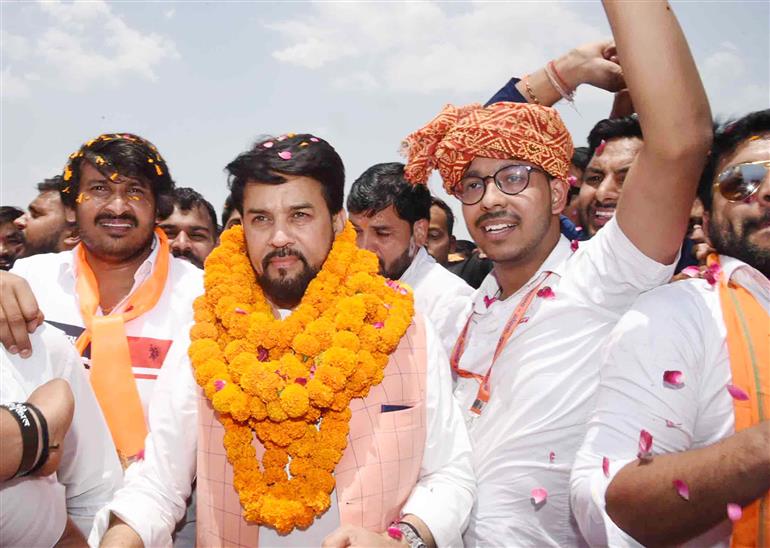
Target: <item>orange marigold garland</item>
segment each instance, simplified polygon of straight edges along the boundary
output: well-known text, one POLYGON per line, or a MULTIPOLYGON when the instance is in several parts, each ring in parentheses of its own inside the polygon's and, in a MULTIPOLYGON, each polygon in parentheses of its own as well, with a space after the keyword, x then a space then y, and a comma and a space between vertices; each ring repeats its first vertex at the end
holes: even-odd
POLYGON ((371 387, 380 383, 389 357, 410 325, 414 312, 412 294, 402 286, 379 276, 377 256, 355 246, 355 232, 349 223, 336 239, 320 273, 312 280, 299 306, 283 320, 274 317, 273 310, 257 283, 246 251, 242 227, 236 225, 222 234, 220 246, 207 257, 204 276, 205 294, 194 301, 195 317, 189 352, 196 379, 217 412, 225 431, 224 447, 234 470, 234 487, 238 491, 245 519, 287 533, 296 527, 306 528, 328 508, 335 483, 333 472, 347 444, 351 399, 366 397, 371 387), (260 462, 252 445, 254 434, 266 450, 260 462))

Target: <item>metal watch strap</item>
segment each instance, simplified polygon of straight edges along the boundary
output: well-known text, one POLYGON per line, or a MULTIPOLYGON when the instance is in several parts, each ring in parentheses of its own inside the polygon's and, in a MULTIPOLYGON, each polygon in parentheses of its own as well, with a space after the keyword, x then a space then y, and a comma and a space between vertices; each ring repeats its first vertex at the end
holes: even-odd
POLYGON ((410 547, 411 548, 427 548, 427 545, 419 535, 415 527, 407 522, 402 521, 397 524, 398 529, 403 533, 403 538, 410 547))

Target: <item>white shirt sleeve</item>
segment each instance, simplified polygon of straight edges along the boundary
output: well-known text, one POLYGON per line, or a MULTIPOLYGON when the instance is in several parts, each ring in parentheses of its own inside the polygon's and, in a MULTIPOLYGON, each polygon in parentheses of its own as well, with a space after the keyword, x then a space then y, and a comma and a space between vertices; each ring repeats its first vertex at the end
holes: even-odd
POLYGON ((90 546, 97 546, 109 525, 110 512, 114 514, 135 530, 147 547, 170 546, 172 542, 171 536, 177 523, 184 515, 196 469, 197 445, 198 387, 194 379, 187 352, 189 345, 189 326, 182 328, 183 335, 174 340, 166 365, 162 368, 156 383, 149 411, 149 422, 150 432, 146 438, 144 458, 127 468, 123 488, 118 491, 111 503, 101 510, 97 516, 89 540, 90 546))
POLYGON ((630 308, 640 293, 654 288, 671 280, 679 256, 669 265, 663 265, 648 257, 634 245, 622 231, 614 217, 589 241, 583 242, 568 263, 569 274, 564 280, 579 288, 578 294, 582 295, 591 305, 614 314, 621 314, 630 308))
POLYGON ((680 290, 679 283, 659 288, 642 296, 615 328, 608 341, 602 366, 596 408, 589 422, 587 435, 574 463, 571 478, 571 498, 572 508, 582 533, 590 545, 638 546, 637 542, 615 525, 605 512, 605 492, 616 473, 637 456, 640 432, 643 428, 653 435, 653 453, 672 453, 689 450, 699 438, 701 430, 710 432, 714 441, 732 433, 732 405, 725 387, 729 380, 729 367, 718 367, 722 339, 716 333, 708 310, 698 306, 692 295, 680 290), (666 370, 683 372, 684 384, 679 388, 664 384, 663 375, 666 370), (602 464, 604 457, 609 460, 609 478, 603 473, 602 464))
POLYGON ((475 499, 476 483, 472 465, 470 440, 458 406, 453 396, 449 360, 434 329, 429 322, 424 322, 426 331, 427 360, 426 391, 426 439, 419 480, 402 510, 402 514, 412 514, 420 518, 430 530, 438 546, 463 546, 462 534, 467 525, 471 509, 475 499))
POLYGON ((26 477, 8 481, 0 484, 0 546, 37 547, 54 546, 63 534, 67 519, 67 512, 63 486, 58 483, 55 474, 45 477, 26 477))

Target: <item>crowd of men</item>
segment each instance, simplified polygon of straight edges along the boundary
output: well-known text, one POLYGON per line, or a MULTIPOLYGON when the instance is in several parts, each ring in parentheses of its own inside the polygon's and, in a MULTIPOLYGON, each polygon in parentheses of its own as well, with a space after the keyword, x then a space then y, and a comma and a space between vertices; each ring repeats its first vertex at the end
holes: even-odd
POLYGON ((627 3, 604 1, 614 40, 580 46, 531 73, 511 80, 484 105, 449 106, 403 141, 406 163, 376 163, 355 179, 345 196, 344 162, 325 138, 301 132, 262 138, 227 165, 230 194, 220 215, 198 190, 177 186, 162 155, 150 141, 129 133, 100 134, 69 155, 63 174, 44 180, 27 209, 0 207, 0 331, 0 437, 0 545, 181 546, 626 546, 672 544, 695 546, 767 546, 770 533, 770 108, 716 125, 684 34, 667 2, 627 3), (553 103, 571 100, 581 84, 617 93, 611 116, 593 126, 585 147, 576 148, 553 103), (456 240, 453 209, 428 191, 427 180, 438 169, 448 194, 459 201, 472 243, 456 240))

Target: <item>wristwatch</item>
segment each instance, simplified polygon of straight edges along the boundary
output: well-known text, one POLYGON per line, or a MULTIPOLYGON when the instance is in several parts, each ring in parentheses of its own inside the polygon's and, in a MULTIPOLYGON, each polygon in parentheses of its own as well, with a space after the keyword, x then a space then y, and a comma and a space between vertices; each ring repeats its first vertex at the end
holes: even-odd
POLYGON ((420 536, 415 527, 407 522, 401 521, 395 526, 402 532, 404 541, 412 548, 427 548, 426 544, 420 536))

